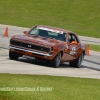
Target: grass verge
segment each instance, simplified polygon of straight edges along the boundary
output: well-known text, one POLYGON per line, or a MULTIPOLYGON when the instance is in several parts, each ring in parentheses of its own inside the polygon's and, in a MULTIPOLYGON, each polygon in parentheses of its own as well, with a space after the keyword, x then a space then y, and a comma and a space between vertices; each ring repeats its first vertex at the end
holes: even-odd
POLYGON ((90 50, 99 51, 100 53, 100 45, 97 45, 89 44, 90 46, 90 50))
POLYGON ((53 76, 35 75, 24 75, 6 74, 0 74, 0 100, 99 100, 100 94, 100 80, 98 79, 94 79, 76 78, 67 77, 53 76), (26 88, 33 88, 33 91, 26 91, 25 92, 26 88), (2 89, 7 89, 10 91, 5 91, 2 89), (12 90, 15 88, 18 90, 19 91, 12 90), (20 90, 19 90, 17 89, 22 89, 20 90), (23 89, 20 88, 25 88, 23 89))

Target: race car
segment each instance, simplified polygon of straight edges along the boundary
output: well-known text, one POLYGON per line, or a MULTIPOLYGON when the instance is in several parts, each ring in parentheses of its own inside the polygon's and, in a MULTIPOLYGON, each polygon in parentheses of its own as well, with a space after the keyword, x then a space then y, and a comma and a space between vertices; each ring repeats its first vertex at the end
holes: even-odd
POLYGON ((65 62, 69 62, 69 64, 71 67, 75 67, 80 68, 82 65, 83 60, 85 55, 85 51, 86 45, 81 43, 77 35, 73 32, 66 30, 58 28, 48 26, 38 25, 33 27, 28 31, 24 31, 24 34, 22 35, 16 35, 12 36, 10 40, 9 51, 9 58, 15 60, 16 60, 20 57, 26 57, 38 59, 44 60, 48 61, 51 66, 55 67, 59 67, 60 63, 65 62))

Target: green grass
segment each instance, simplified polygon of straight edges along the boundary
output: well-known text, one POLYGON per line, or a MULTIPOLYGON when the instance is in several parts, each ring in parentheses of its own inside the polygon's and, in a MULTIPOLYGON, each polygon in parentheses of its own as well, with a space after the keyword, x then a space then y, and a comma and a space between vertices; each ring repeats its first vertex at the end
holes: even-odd
POLYGON ((90 44, 90 50, 99 51, 100 53, 100 45, 96 45, 90 44))
POLYGON ((52 76, 34 75, 24 75, 6 74, 0 74, 0 91, 1 89, 2 88, 8 87, 11 88, 18 88, 16 87, 23 88, 25 87, 30 88, 35 88, 39 87, 39 91, 36 90, 34 91, 1 91, 0 92, 0 100, 100 100, 100 80, 96 79, 92 79, 78 78, 62 77, 58 76, 52 76), (41 91, 40 87, 45 88, 47 87, 52 89, 49 91, 41 91))
POLYGON ((78 34, 79 35, 94 37, 100 38, 100 0, 5 0, 0 0, 0 24, 8 24, 18 26, 27 27, 31 27, 38 24, 47 25, 62 28, 70 30, 78 34))

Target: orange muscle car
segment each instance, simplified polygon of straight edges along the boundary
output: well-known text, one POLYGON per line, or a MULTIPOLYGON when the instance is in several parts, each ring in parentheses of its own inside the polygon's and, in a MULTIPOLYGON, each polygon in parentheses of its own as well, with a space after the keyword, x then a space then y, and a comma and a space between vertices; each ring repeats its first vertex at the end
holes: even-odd
POLYGON ((85 44, 82 44, 79 39, 77 35, 74 33, 73 32, 62 29, 52 27, 48 26, 37 25, 39 26, 35 26, 28 31, 24 31, 24 35, 15 35, 10 39, 9 54, 9 58, 15 60, 19 58, 17 57, 25 57, 25 56, 29 57, 33 57, 37 59, 45 60, 49 61, 51 66, 55 67, 59 67, 59 64, 62 62, 69 62, 70 66, 77 67, 81 67, 83 59, 84 59, 85 52, 85 48, 86 48, 85 44))

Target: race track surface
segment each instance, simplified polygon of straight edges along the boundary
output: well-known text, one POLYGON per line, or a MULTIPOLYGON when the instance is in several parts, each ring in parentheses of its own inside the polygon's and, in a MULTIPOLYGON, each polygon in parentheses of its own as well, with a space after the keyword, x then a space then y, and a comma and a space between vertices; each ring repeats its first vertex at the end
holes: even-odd
MULTIPOLYGON (((90 54, 90 56, 85 56, 85 57, 82 68, 78 68, 70 67, 68 63, 65 63, 61 64, 59 68, 54 68, 49 66, 47 62, 35 60, 30 59, 20 58, 16 61, 14 60, 10 60, 9 57, 9 49, 8 51, 9 40, 11 36, 17 33, 22 32, 26 29, 29 29, 27 28, 22 28, 11 26, 10 25, 10 30, 14 30, 9 32, 12 32, 12 34, 10 33, 9 37, 5 37, 1 36, 3 35, 3 30, 5 25, 4 24, 2 28, 1 26, 0 37, 0 73, 5 73, 22 74, 32 74, 47 75, 64 76, 78 77, 87 78, 93 78, 100 79, 100 52, 91 51, 90 54)), ((99 39, 96 40, 94 37, 94 41, 97 42, 98 42, 98 46, 99 44, 99 39)), ((84 38, 83 39, 84 41, 84 38)))

